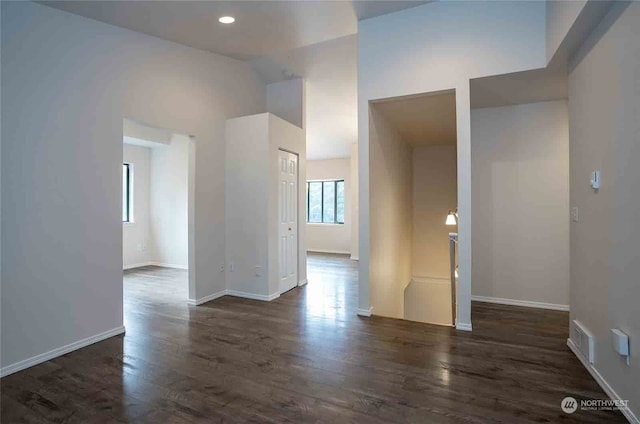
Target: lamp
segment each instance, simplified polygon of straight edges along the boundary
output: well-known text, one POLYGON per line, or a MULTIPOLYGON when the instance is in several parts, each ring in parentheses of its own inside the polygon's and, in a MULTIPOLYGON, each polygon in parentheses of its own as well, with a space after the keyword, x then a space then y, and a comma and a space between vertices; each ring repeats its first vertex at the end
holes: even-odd
POLYGON ((449 211, 447 216, 446 218, 445 225, 449 226, 453 226, 457 225, 458 217, 457 211, 455 212, 449 211))

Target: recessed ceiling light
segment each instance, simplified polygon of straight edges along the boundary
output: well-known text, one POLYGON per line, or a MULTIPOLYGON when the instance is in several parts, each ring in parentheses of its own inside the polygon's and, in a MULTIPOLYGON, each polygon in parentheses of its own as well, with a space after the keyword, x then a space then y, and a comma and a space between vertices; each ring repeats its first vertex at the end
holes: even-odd
POLYGON ((219 18, 219 22, 225 24, 230 24, 235 22, 235 18, 231 16, 224 16, 219 18))

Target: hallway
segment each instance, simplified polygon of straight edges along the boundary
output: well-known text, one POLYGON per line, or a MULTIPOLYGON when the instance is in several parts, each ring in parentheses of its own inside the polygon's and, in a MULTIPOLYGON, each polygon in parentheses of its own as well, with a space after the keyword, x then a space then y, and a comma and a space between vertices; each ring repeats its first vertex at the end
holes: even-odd
POLYGON ((186 272, 154 267, 125 272, 125 310, 126 336, 114 337, 2 379, 2 422, 180 422, 364 422, 368 423, 411 422, 557 422, 625 422, 619 412, 581 412, 565 416, 558 405, 564 396, 605 399, 605 395, 566 346, 568 313, 473 303, 474 333, 460 332, 451 328, 377 317, 361 318, 357 316, 357 263, 343 256, 309 254, 308 286, 291 290, 270 303, 226 296, 198 307, 188 306, 174 284, 186 284, 186 272))

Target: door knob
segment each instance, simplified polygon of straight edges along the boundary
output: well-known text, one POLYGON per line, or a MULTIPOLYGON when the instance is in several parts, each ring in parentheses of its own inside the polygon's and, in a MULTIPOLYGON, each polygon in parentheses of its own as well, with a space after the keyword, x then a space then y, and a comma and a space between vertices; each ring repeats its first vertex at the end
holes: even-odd
POLYGON ((287 229, 290 231, 293 229, 290 227, 287 229))

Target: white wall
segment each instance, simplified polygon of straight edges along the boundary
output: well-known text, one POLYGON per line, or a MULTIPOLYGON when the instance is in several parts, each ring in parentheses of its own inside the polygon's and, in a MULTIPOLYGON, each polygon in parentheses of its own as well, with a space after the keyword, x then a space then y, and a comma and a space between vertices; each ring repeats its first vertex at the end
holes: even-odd
POLYGON ((187 269, 188 265, 188 186, 190 137, 176 134, 171 137, 169 145, 151 149, 150 184, 150 234, 152 238, 152 261, 158 265, 187 269))
POLYGON ((595 336, 595 361, 593 367, 610 389, 609 394, 621 399, 628 399, 630 408, 640 417, 640 311, 638 304, 640 289, 638 278, 640 271, 640 168, 637 163, 640 156, 640 95, 639 87, 640 57, 640 3, 632 2, 628 4, 618 3, 586 42, 573 60, 569 81, 570 183, 571 205, 578 208, 578 222, 571 222, 571 318, 581 321, 595 336), (611 349, 610 328, 618 328, 630 335, 631 365, 627 366, 625 360, 611 349), (589 187, 590 173, 595 170, 601 170, 601 189, 596 193, 589 187))
POLYGON ((369 161, 370 147, 369 101, 379 99, 451 89, 456 89, 456 106, 458 171, 459 249, 460 271, 458 302, 458 320, 462 327, 470 326, 471 266, 471 167, 469 79, 485 76, 545 67, 545 6, 543 2, 435 2, 359 22, 358 47, 358 114, 359 148, 360 244, 359 309, 368 309, 370 305, 370 289, 374 263, 369 254, 370 245, 369 232, 375 231, 373 220, 377 212, 368 199, 373 190, 368 174, 379 165, 369 161))
POLYGON ((4 374, 32 362, 19 362, 89 337, 101 337, 123 330, 121 184, 123 117, 196 136, 194 235, 194 281, 190 281, 190 298, 199 298, 224 289, 226 283, 217 270, 224 261, 224 123, 227 118, 265 111, 265 89, 248 64, 87 19, 30 2, 2 2, 2 104, 12 106, 2 108, 2 339, 2 365, 4 374))
POLYGON ((411 280, 412 244, 412 150, 410 145, 402 140, 398 132, 373 105, 369 122, 371 127, 369 148, 371 160, 375 164, 369 175, 369 180, 374 190, 370 191, 371 221, 370 240, 371 293, 370 302, 376 315, 398 318, 404 318, 404 290, 411 280))
POLYGON ((301 77, 280 82, 268 84, 266 93, 267 97, 267 111, 301 128, 305 128, 305 82, 301 77))
POLYGON ((279 159, 279 148, 298 155, 298 285, 307 284, 307 273, 306 234, 303 230, 306 215, 306 211, 303 206, 306 197, 305 176, 307 172, 306 167, 306 140, 304 130, 270 113, 268 115, 269 147, 268 165, 269 167, 267 180, 269 185, 268 214, 268 231, 269 281, 269 287, 270 293, 280 293, 279 263, 280 251, 279 234, 279 178, 280 174, 279 159))
MULTIPOLYGON (((357 44, 358 35, 354 34, 290 50, 277 52, 249 61, 267 82, 281 81, 283 68, 297 75, 304 75, 305 117, 305 124, 307 143, 307 159, 314 160, 345 157, 349 156, 351 143, 357 142, 357 44)), ((280 116, 276 111, 268 108, 268 111, 280 116)))
POLYGON ((175 134, 167 136, 166 143, 145 141, 149 147, 128 144, 124 144, 124 162, 132 163, 133 187, 132 197, 134 204, 133 211, 134 221, 130 223, 123 223, 123 269, 149 265, 155 265, 188 269, 188 212, 189 158, 192 142, 188 136, 175 134))
POLYGON ((122 223, 123 241, 123 268, 127 269, 148 264, 152 259, 150 236, 150 224, 149 220, 150 200, 150 149, 145 147, 123 144, 123 162, 131 164, 130 171, 133 177, 133 222, 122 223))
MULTIPOLYGON (((226 275, 227 289, 236 295, 242 295, 264 300, 270 300, 280 295, 278 272, 279 268, 278 185, 279 180, 278 153, 279 148, 298 154, 299 190, 298 205, 304 205, 306 189, 304 184, 306 172, 305 153, 306 148, 303 130, 269 113, 229 119, 226 124, 227 143, 225 165, 225 182, 228 195, 225 204, 227 219, 224 229, 227 237, 226 249, 226 275)), ((298 280, 301 285, 306 283, 306 238, 304 229, 305 207, 298 207, 298 280)))
POLYGON ((224 230, 226 234, 226 288, 235 291, 268 296, 268 240, 268 182, 267 177, 269 165, 268 161, 269 153, 268 114, 256 115, 227 120, 226 133, 227 147, 225 151, 225 184, 228 195, 225 204, 227 218, 224 230), (263 271, 257 276, 255 266, 260 266, 263 271), (232 263, 235 270, 231 271, 232 263))
POLYGON ((350 158, 334 159, 307 161, 307 180, 335 180, 344 179, 345 183, 345 223, 343 224, 306 223, 307 245, 307 251, 350 254, 351 253, 352 197, 351 191, 352 187, 351 177, 350 162, 350 158))
POLYGON ((472 153, 473 251, 472 280, 472 294, 477 296, 554 304, 569 307, 569 141, 567 107, 565 100, 494 108, 474 109, 471 115, 472 153))
MULTIPOLYGON (((413 197, 412 276, 417 277, 426 277, 450 280, 449 233, 456 232, 456 227, 446 226, 445 222, 448 211, 455 211, 457 204, 457 172, 456 149, 455 145, 434 145, 414 147, 412 156, 413 164, 413 197)), ((446 302, 450 302, 450 293, 448 293, 446 302)))

